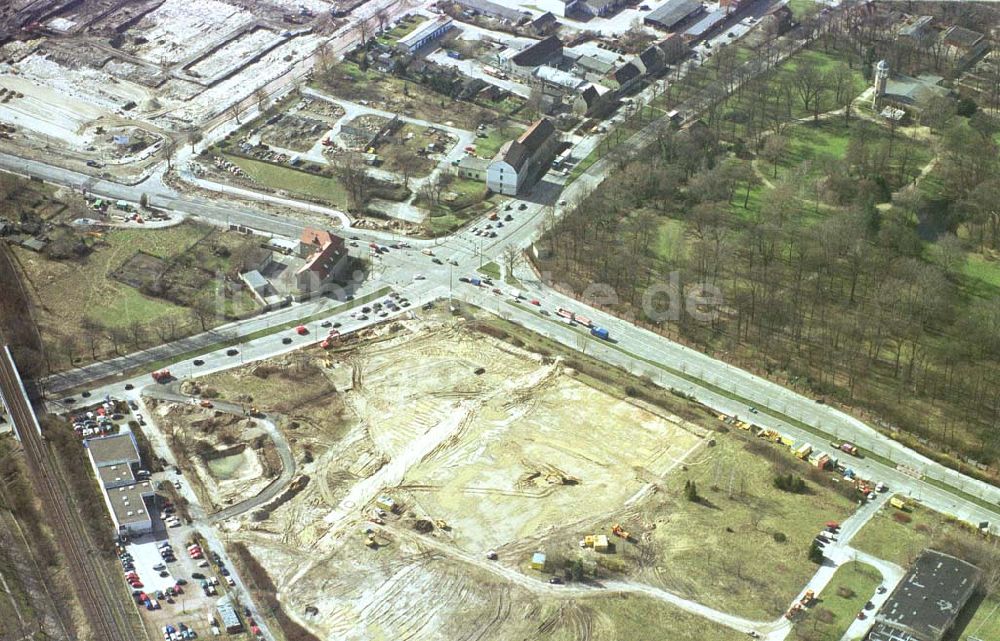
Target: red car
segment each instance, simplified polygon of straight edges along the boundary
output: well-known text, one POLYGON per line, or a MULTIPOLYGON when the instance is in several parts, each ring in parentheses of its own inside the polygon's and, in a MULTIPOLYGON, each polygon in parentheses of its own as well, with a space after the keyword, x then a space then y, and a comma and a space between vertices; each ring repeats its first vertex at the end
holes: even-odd
POLYGON ((541 306, 541 304, 539 300, 537 299, 533 299, 529 302, 533 305, 537 306, 541 306))
POLYGON ((301 325, 295 328, 298 335, 304 335, 308 334, 308 329, 303 325, 301 325))

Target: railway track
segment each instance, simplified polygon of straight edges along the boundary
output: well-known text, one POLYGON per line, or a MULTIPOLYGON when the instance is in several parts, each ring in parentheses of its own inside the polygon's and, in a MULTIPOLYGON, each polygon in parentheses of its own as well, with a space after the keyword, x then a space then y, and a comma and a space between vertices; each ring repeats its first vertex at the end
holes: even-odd
MULTIPOLYGON (((83 548, 89 545, 89 538, 79 514, 70 503, 67 497, 68 488, 57 467, 51 460, 42 438, 37 430, 33 411, 18 381, 17 369, 8 350, 3 350, 0 354, 0 391, 10 412, 10 417, 19 437, 26 456, 27 466, 33 483, 44 504, 49 527, 53 529, 67 561, 69 573, 82 607, 96 639, 103 641, 137 641, 135 626, 130 623, 130 616, 116 593, 122 587, 108 577, 96 550, 83 548)), ((144 631, 139 638, 146 638, 144 631)))

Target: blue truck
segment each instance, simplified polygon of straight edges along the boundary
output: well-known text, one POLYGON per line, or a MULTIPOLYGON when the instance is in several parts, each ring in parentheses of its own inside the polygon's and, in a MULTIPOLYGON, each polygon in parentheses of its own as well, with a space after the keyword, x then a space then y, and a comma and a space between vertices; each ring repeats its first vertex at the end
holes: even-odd
POLYGON ((453 50, 447 50, 446 55, 451 58, 454 59, 461 60, 463 57, 461 53, 457 51, 453 50))
POLYGON ((597 326, 593 326, 590 331, 591 335, 595 336, 604 340, 609 340, 609 333, 607 329, 597 326))
POLYGON ((480 278, 474 277, 470 277, 469 280, 470 284, 471 284, 475 286, 481 286, 482 282, 480 278))

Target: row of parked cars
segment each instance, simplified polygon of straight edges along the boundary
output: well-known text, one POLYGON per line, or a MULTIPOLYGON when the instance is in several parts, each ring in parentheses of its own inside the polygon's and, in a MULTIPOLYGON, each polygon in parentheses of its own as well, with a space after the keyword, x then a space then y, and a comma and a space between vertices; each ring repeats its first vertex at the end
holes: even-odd
POLYGON ((163 627, 164 637, 164 641, 179 641, 187 639, 193 639, 197 638, 196 632, 190 627, 183 623, 178 623, 176 626, 172 625, 166 625, 163 627))

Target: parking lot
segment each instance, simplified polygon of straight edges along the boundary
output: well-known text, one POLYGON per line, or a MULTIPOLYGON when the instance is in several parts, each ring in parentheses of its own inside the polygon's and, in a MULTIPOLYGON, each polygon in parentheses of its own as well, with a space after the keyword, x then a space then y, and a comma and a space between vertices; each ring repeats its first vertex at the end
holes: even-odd
POLYGON ((214 618, 217 599, 225 592, 227 577, 208 560, 213 553, 204 549, 200 558, 194 558, 188 549, 195 537, 193 527, 186 525, 169 527, 155 514, 153 533, 131 539, 123 548, 126 560, 131 563, 142 585, 131 589, 139 605, 139 609, 153 638, 167 637, 165 630, 169 625, 174 639, 193 638, 192 633, 201 636, 214 634, 209 621, 214 618))

